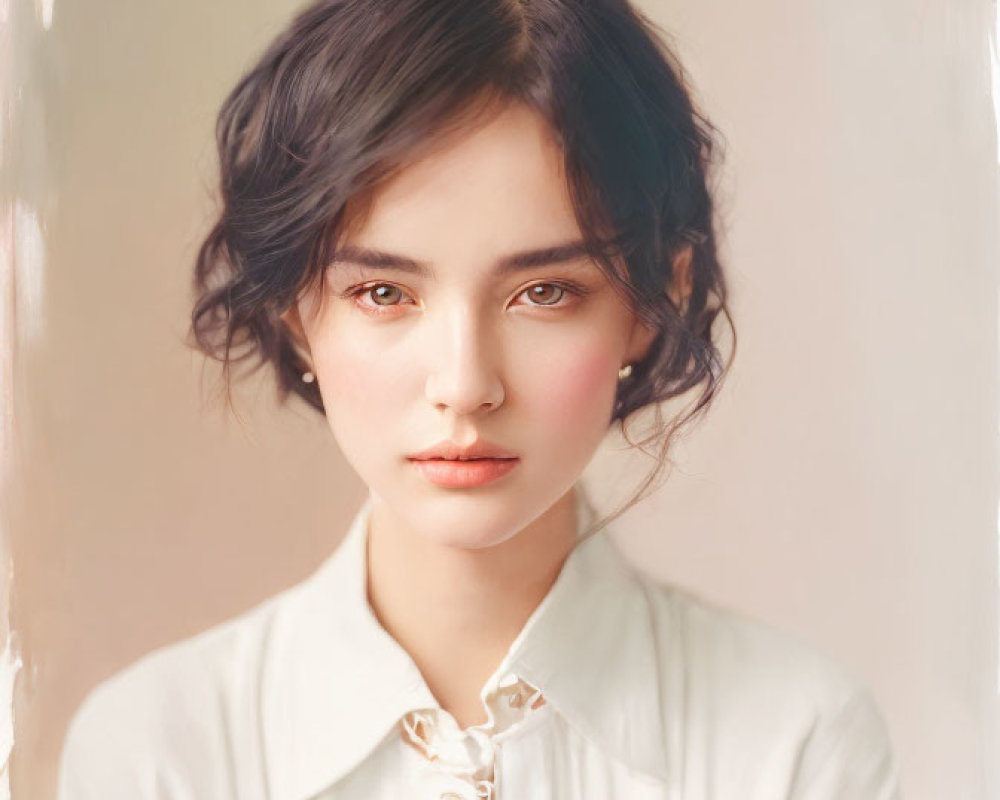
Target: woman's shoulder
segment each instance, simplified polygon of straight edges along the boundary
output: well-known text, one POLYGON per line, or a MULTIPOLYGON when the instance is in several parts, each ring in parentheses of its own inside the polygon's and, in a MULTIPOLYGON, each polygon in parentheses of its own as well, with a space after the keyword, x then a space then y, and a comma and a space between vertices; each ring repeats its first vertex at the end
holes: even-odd
POLYGON ((665 710, 684 734, 678 737, 680 751, 674 757, 689 763, 733 764, 748 759, 758 767, 774 764, 776 773, 793 782, 792 797, 898 797, 898 787, 887 727, 868 686, 853 670, 804 638, 741 612, 724 607, 691 590, 638 573, 649 605, 665 710), (711 731, 711 753, 699 750, 697 731, 711 731))
POLYGON ((256 744, 252 734, 259 709, 257 698, 270 633, 281 610, 300 589, 298 585, 270 597, 247 610, 187 637, 158 647, 131 662, 90 689, 70 719, 62 747, 59 769, 59 800, 158 797, 170 781, 196 781, 199 788, 191 798, 210 788, 216 797, 226 796, 226 789, 235 778, 220 771, 225 764, 254 762, 256 744))
POLYGON ((772 685, 814 696, 816 700, 835 703, 860 689, 863 683, 853 671, 823 650, 798 635, 745 613, 728 608, 696 591, 640 573, 639 580, 645 590, 658 640, 675 659, 681 658, 690 673, 689 680, 720 683, 719 690, 736 683, 745 687, 767 688, 772 685))

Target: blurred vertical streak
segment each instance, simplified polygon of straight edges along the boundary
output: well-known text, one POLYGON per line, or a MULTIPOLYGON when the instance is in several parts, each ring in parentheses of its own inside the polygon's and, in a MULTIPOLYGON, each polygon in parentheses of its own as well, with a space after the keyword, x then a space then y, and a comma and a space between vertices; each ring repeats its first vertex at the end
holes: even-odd
POLYGON ((16 418, 16 397, 19 356, 42 329, 41 305, 45 256, 44 226, 37 205, 45 195, 44 166, 45 142, 41 94, 26 91, 36 36, 52 27, 53 0, 0 0, 0 186, 0 642, 0 800, 11 798, 11 767, 14 744, 15 684, 23 663, 12 606, 14 571, 11 501, 18 488, 18 458, 16 418), (30 132, 23 123, 26 104, 36 124, 30 132), (27 159, 23 157, 30 148, 36 148, 27 159))
MULTIPOLYGON (((997 164, 1000 168, 1000 55, 997 50, 1000 45, 1000 5, 994 0, 992 4, 992 27, 987 31, 990 57, 989 65, 997 164)), ((994 656, 995 694, 991 711, 987 718, 986 753, 1000 753, 1000 607, 996 615, 997 626, 996 635, 997 650, 994 656)), ((988 769, 987 784, 989 796, 1000 796, 1000 761, 994 759, 988 769)), ((996 562, 998 583, 996 596, 1000 599, 1000 486, 998 488, 995 506, 997 513, 996 562)), ((994 264, 994 272, 998 314, 996 319, 997 329, 997 358, 1000 365, 1000 276, 994 264)), ((1000 409, 997 409, 997 437, 994 445, 1000 447, 1000 409)), ((1000 236, 1000 219, 994 225, 994 236, 1000 236)), ((1000 188, 1000 169, 995 172, 995 179, 1000 188)))
MULTIPOLYGON (((11 186, 10 145, 13 124, 12 67, 13 60, 11 31, 12 23, 9 0, 0 0, 0 151, 0 269, 0 495, 5 497, 12 463, 14 326, 13 207, 11 186)), ((4 644, 0 662, 0 798, 10 798, 10 758, 13 745, 13 685, 20 660, 14 648, 10 615, 12 567, 7 506, 6 501, 0 507, 0 637, 4 644)))
MULTIPOLYGON (((0 493, 5 497, 12 463, 14 324, 13 207, 11 185, 10 146, 13 123, 13 87, 12 18, 9 0, 0 0, 0 130, 0 184, 3 190, 0 196, 0 493)), ((10 798, 10 758, 13 745, 13 682, 21 662, 13 644, 10 608, 12 569, 7 504, 3 503, 0 508, 0 628, 4 648, 0 660, 0 798, 10 798)))
MULTIPOLYGON (((14 199, 11 150, 14 117, 12 12, 9 0, 0 0, 0 136, 0 262, 0 497, 6 498, 13 461, 12 450, 13 414, 13 367, 15 346, 14 325, 14 199)), ((9 770, 13 741, 13 687, 20 660, 14 640, 11 622, 11 584, 13 576, 8 505, 4 501, 0 506, 0 638, 3 642, 3 651, 0 657, 0 798, 7 800, 11 795, 9 770)))
MULTIPOLYGON (((997 50, 1000 46, 1000 4, 993 0, 992 7, 992 28, 988 31, 990 60, 990 82, 993 105, 994 133, 998 168, 1000 166, 1000 55, 997 50)), ((1000 609, 998 607, 996 639, 998 647, 995 658, 996 693, 991 714, 988 718, 987 745, 985 750, 989 753, 1000 753, 1000 609)), ((988 790, 991 796, 1000 796, 1000 760, 994 760, 990 772, 987 776, 988 790)), ((1000 597, 1000 487, 998 487, 997 502, 997 530, 996 547, 998 586, 997 596, 1000 597)), ((994 264, 994 275, 998 279, 996 285, 997 295, 997 357, 1000 364, 1000 277, 994 264)), ((994 236, 1000 236, 1000 219, 994 227, 994 236)), ((994 174, 1000 188, 1000 168, 994 174)), ((1000 409, 998 409, 998 422, 997 433, 1000 434, 1000 409)), ((1000 436, 994 443, 1000 447, 1000 436)))

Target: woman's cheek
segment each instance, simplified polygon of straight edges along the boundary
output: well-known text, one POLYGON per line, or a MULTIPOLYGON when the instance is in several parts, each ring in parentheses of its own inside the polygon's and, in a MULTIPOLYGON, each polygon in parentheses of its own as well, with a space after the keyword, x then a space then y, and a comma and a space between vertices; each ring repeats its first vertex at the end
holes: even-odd
POLYGON ((391 343, 374 335, 365 325, 360 325, 343 309, 336 307, 331 309, 319 330, 313 349, 318 370, 317 374, 325 399, 329 397, 328 407, 336 407, 353 416, 364 410, 369 417, 399 394, 391 390, 400 377, 398 359, 391 343))
POLYGON ((359 355, 355 358, 342 356, 324 359, 319 376, 320 384, 325 396, 329 396, 331 406, 339 409, 363 426, 365 419, 386 419, 382 414, 398 395, 398 391, 393 391, 393 376, 385 361, 359 355))
POLYGON ((537 389, 533 394, 537 398, 539 414, 545 417, 547 423, 557 428, 571 432, 592 426, 605 424, 609 418, 613 402, 615 387, 613 380, 617 367, 612 356, 606 348, 597 346, 589 348, 577 346, 562 359, 556 360, 552 367, 541 377, 537 389))

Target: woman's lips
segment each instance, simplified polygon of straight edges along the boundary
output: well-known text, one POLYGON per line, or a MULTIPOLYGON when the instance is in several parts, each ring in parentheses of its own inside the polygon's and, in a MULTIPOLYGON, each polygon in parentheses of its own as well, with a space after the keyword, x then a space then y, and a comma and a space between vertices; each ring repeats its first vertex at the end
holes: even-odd
POLYGON ((432 483, 443 488, 470 488, 485 485, 509 473, 520 462, 519 458, 488 458, 464 460, 452 460, 436 459, 410 459, 425 478, 432 483))

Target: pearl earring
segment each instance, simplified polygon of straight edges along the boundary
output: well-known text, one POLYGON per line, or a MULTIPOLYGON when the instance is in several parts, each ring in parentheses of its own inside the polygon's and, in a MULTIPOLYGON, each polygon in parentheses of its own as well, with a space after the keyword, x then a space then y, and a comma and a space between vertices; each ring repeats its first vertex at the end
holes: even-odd
POLYGON ((307 371, 302 374, 302 381, 306 383, 312 383, 315 379, 315 375, 311 371, 307 371))
POLYGON ((620 381, 626 378, 631 374, 632 370, 632 364, 627 364, 618 370, 618 377, 620 381))

